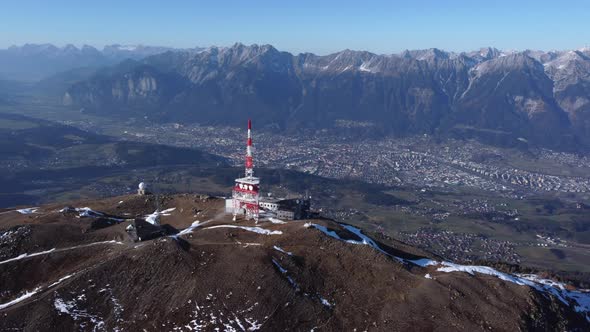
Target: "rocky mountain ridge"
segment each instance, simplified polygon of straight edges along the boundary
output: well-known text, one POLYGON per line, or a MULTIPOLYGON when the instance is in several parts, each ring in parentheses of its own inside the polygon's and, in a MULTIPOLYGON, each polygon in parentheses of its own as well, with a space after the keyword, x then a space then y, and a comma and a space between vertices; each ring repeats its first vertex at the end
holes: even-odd
POLYGON ((586 49, 560 52, 504 52, 491 48, 465 53, 453 53, 435 49, 404 52, 398 55, 379 55, 368 52, 347 50, 324 56, 307 53, 295 55, 280 51, 269 45, 250 45, 236 44, 230 47, 212 47, 195 52, 169 51, 99 73, 91 78, 72 85, 64 95, 66 104, 93 109, 97 112, 122 115, 138 111, 151 117, 166 121, 188 121, 216 123, 240 123, 248 117, 260 119, 256 123, 290 129, 332 127, 337 120, 367 121, 373 123, 373 131, 397 134, 441 134, 445 135, 487 137, 491 140, 508 141, 519 139, 554 148, 570 148, 590 144, 590 103, 588 99, 590 83, 590 51, 586 49))

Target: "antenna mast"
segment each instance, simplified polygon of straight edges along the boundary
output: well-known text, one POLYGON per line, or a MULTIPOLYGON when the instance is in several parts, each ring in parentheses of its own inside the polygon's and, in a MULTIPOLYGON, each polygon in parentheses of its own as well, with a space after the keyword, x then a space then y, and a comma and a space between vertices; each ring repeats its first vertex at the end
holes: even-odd
POLYGON ((246 157, 245 162, 245 176, 249 178, 253 177, 253 170, 254 164, 253 166, 252 146, 252 142, 251 131, 252 127, 251 125, 251 121, 249 118, 248 122, 247 141, 246 157))
POLYGON ((236 179, 234 187, 232 191, 233 209, 233 219, 236 220, 237 215, 244 215, 246 219, 253 219, 258 223, 259 215, 259 189, 260 179, 254 176, 253 169, 254 167, 252 153, 251 120, 248 121, 247 144, 245 160, 245 177, 236 179))

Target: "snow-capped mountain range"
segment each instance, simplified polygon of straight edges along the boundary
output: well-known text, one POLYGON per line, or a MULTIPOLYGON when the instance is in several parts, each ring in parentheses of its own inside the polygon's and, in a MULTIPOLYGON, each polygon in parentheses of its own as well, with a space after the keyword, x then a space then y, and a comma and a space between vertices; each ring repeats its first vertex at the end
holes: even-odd
POLYGON ((436 49, 408 51, 392 55, 380 55, 368 52, 347 50, 324 56, 306 53, 296 55, 279 51, 270 45, 244 45, 239 43, 229 47, 212 47, 192 52, 178 51, 157 54, 131 64, 119 65, 88 79, 73 85, 64 96, 67 103, 103 112, 105 108, 117 112, 138 110, 173 121, 197 121, 201 122, 242 121, 247 117, 261 117, 263 124, 273 124, 284 128, 329 127, 338 119, 374 122, 378 132, 400 134, 445 134, 481 138, 503 144, 510 144, 517 140, 554 147, 576 147, 590 142, 590 50, 585 48, 573 51, 502 51, 492 48, 485 48, 472 52, 454 53, 436 49))
POLYGON ((27 45, 0 50, 0 78, 36 79, 52 76, 47 85, 60 94, 65 104, 88 109, 98 113, 137 116, 137 112, 162 121, 171 121, 240 123, 249 117, 258 117, 260 124, 278 126, 285 129, 316 128, 329 128, 338 120, 357 120, 376 124, 371 133, 408 134, 435 134, 479 138, 495 144, 512 145, 517 141, 557 148, 574 149, 590 147, 590 48, 561 51, 504 51, 493 48, 457 53, 436 49, 405 51, 399 54, 381 55, 369 52, 347 50, 323 56, 310 53, 292 54, 280 51, 270 45, 245 45, 237 43, 229 47, 173 49, 163 47, 111 45, 99 50, 89 46, 77 47, 70 45, 60 48, 50 45, 27 45))

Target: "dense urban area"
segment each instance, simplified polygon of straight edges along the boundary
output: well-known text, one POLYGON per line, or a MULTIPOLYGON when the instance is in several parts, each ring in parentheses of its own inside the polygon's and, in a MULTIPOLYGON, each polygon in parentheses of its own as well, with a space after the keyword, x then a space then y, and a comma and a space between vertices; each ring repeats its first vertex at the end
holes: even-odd
MULTIPOLYGON (((452 140, 436 145, 431 137, 393 138, 374 140, 368 139, 360 140, 344 135, 333 135, 317 133, 294 136, 283 135, 258 129, 254 135, 257 166, 292 169, 329 178, 347 179, 358 179, 366 182, 389 185, 408 184, 427 187, 466 186, 492 191, 524 193, 532 191, 590 192, 590 179, 581 175, 590 170, 590 158, 569 153, 539 149, 524 157, 538 164, 550 163, 557 168, 546 173, 536 172, 526 168, 509 167, 501 161, 506 159, 503 149, 477 143, 452 140), (562 174, 562 167, 573 168, 572 175, 562 174)), ((123 138, 127 139, 178 146, 199 148, 211 153, 226 157, 238 166, 243 163, 243 129, 232 127, 218 127, 193 125, 165 124, 125 130, 123 138)))

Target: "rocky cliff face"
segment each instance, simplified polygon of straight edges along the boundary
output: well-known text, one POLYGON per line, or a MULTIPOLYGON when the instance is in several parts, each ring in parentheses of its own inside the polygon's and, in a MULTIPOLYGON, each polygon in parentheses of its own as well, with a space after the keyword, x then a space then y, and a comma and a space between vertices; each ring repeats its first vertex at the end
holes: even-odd
POLYGON ((462 127, 477 131, 492 131, 514 139, 523 138, 542 145, 557 147, 577 142, 590 143, 590 103, 588 97, 590 86, 590 60, 587 50, 547 53, 530 51, 505 53, 495 49, 483 49, 477 52, 456 54, 434 49, 405 52, 399 55, 382 55, 347 50, 326 56, 307 54, 292 55, 269 46, 237 44, 227 48, 211 48, 198 52, 169 52, 155 55, 133 65, 124 67, 76 84, 67 91, 72 104, 101 110, 101 105, 110 104, 113 111, 122 112, 142 106, 144 112, 157 113, 165 119, 179 121, 222 122, 239 122, 248 117, 256 117, 259 123, 277 125, 284 128, 330 127, 338 120, 369 121, 384 132, 398 134, 447 133, 462 127), (133 77, 133 83, 121 81, 125 77, 133 77), (177 81, 171 80, 173 74, 177 81))

